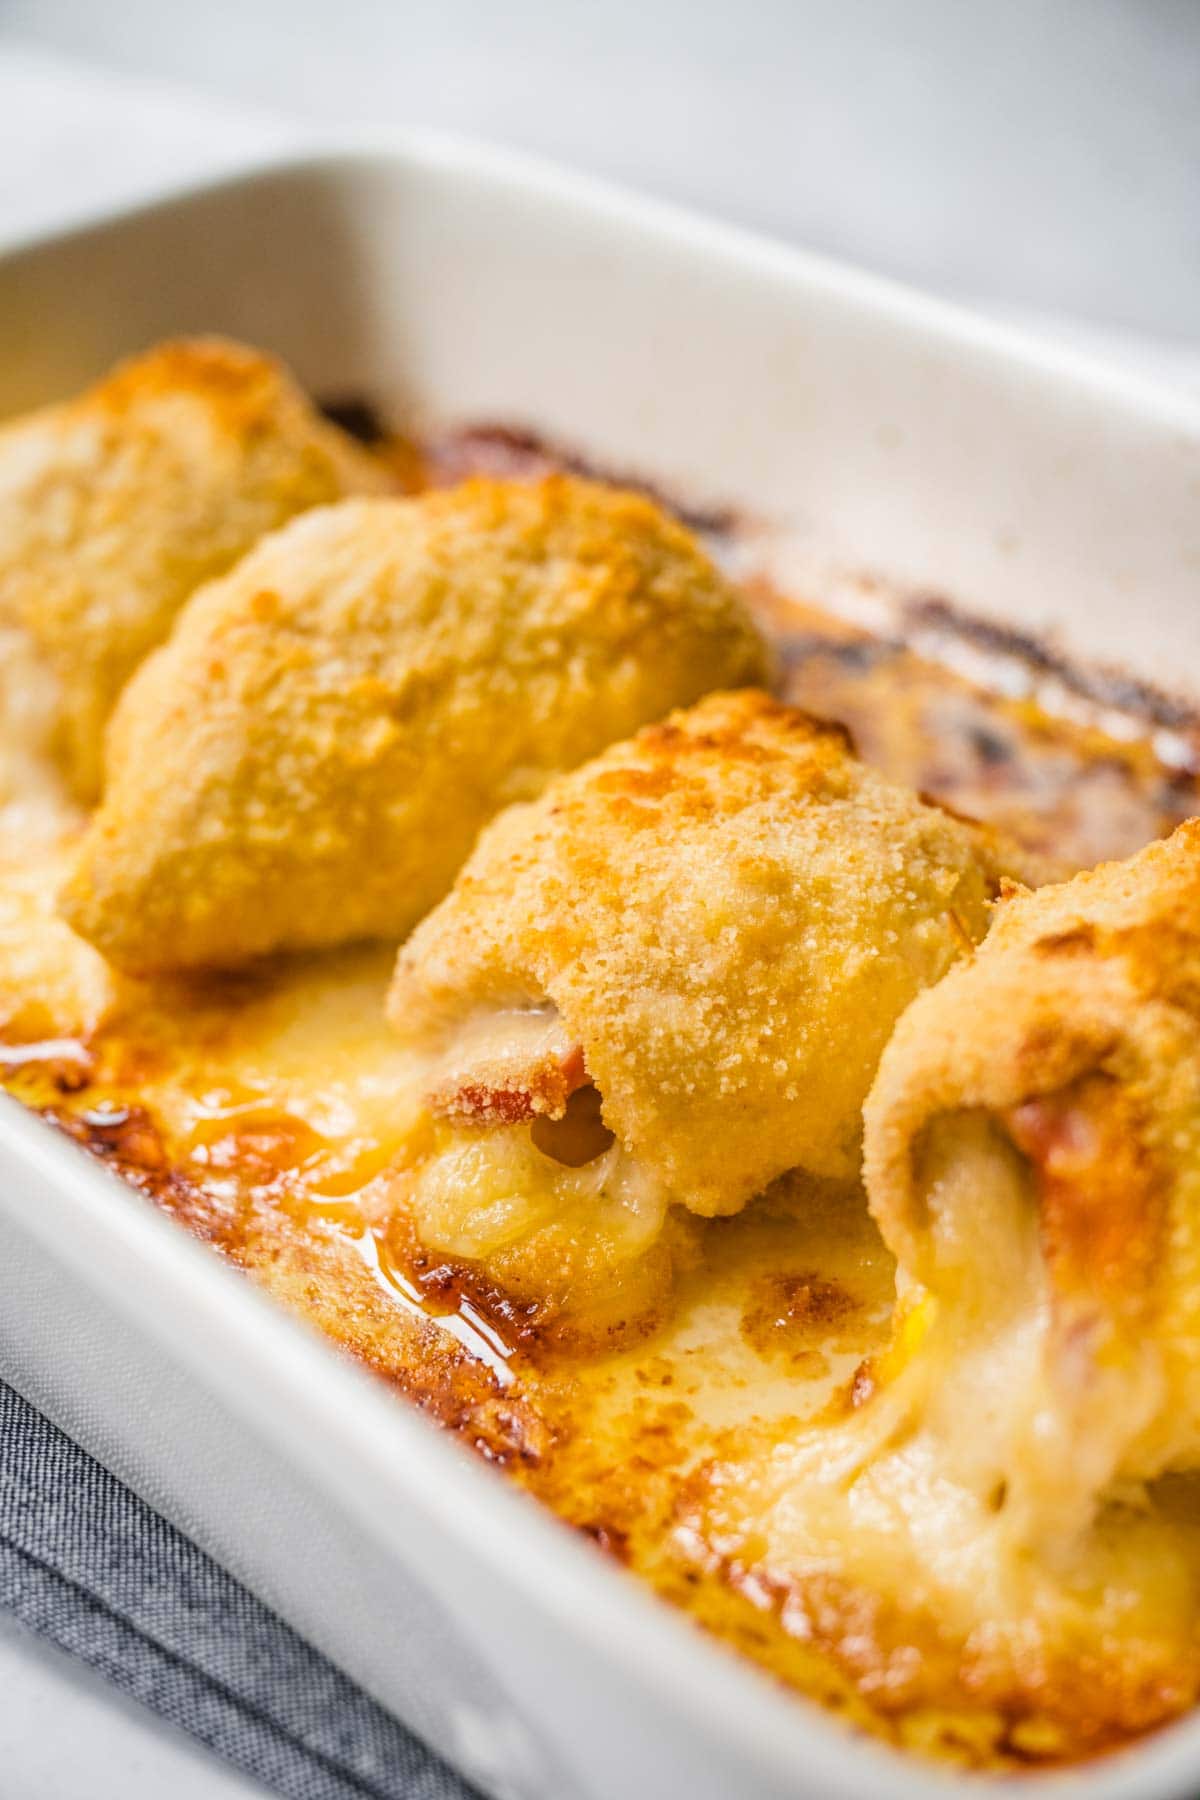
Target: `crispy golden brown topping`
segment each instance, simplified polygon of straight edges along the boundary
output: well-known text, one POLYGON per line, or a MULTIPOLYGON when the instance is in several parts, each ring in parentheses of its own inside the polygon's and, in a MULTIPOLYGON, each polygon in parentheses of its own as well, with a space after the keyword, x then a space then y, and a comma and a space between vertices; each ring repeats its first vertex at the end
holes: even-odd
POLYGON ((487 1262, 503 1240, 511 1280, 514 1243, 523 1242, 522 1292, 538 1291, 537 1245, 544 1220, 575 1212, 578 1243, 617 1196, 638 1217, 637 1250, 653 1241, 673 1203, 701 1215, 735 1212, 786 1170, 849 1178, 857 1169, 861 1103, 891 1025, 905 1005, 983 936, 997 873, 998 848, 982 830, 895 788, 857 761, 842 731, 750 691, 713 696, 554 782, 538 802, 508 811, 487 830, 451 893, 401 951, 388 1007, 401 1039, 424 1049, 432 1069, 429 1110, 445 1123, 402 1196, 426 1242, 487 1262), (601 1120, 594 1159, 578 1159, 585 1112, 601 1120), (539 1196, 532 1214, 497 1198, 531 1190, 539 1196))
POLYGON ((842 732, 752 691, 711 697, 554 783, 538 803, 506 813, 488 830, 447 900, 401 951, 388 1007, 402 1036, 427 1039, 463 1084, 480 1064, 471 1042, 455 1044, 483 1013, 501 1019, 546 1008, 602 1095, 606 1123, 673 1196, 700 1213, 730 1212, 792 1166, 843 1177, 857 1168, 860 1106, 892 1024, 906 1004, 983 935, 1000 854, 988 834, 900 790, 856 761, 842 732))
POLYGON ((228 576, 198 593, 168 644, 132 681, 112 724, 108 789, 63 902, 67 919, 116 963, 137 971, 234 964, 277 950, 404 935, 446 890, 481 826, 505 802, 537 793, 548 779, 669 706, 723 682, 761 677, 766 652, 741 603, 686 532, 648 501, 572 479, 550 478, 534 486, 482 481, 409 500, 351 502, 315 513, 267 539, 228 576))
POLYGON ((121 689, 144 655, 167 636, 178 610, 198 585, 225 572, 261 535, 308 508, 354 494, 387 491, 392 484, 381 465, 317 413, 281 366, 266 355, 217 338, 166 343, 128 362, 80 397, 0 429, 0 625, 26 631, 58 680, 54 744, 79 797, 93 800, 101 787, 104 725, 121 689))

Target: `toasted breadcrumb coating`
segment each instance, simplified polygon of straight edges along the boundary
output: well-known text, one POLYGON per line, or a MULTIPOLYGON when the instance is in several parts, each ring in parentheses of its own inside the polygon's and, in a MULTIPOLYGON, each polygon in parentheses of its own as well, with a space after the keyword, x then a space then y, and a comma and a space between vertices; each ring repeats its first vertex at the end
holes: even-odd
POLYGON ((263 954, 371 937, 402 937, 447 890, 481 827, 503 804, 538 793, 547 779, 670 707, 726 682, 761 679, 766 651, 742 604, 688 533, 645 498, 557 476, 534 485, 482 480, 408 500, 351 501, 312 513, 265 540, 228 575, 193 597, 170 640, 130 682, 112 723, 108 788, 62 902, 67 920, 116 964, 136 972, 237 964, 263 954))
MULTIPOLYGON (((431 1110, 460 1125, 462 1141, 520 1121, 568 1117, 567 1096, 590 1080, 601 1095, 604 1125, 644 1189, 705 1215, 734 1212, 785 1170, 845 1178, 857 1171, 861 1105, 893 1022, 922 988, 935 981, 985 933, 999 854, 989 834, 896 787, 856 759, 842 730, 750 691, 713 695, 555 782, 536 803, 507 811, 486 831, 450 895, 400 951, 388 1012, 401 1035, 426 1048, 436 1070, 431 1110), (537 1029, 523 1049, 516 1033, 523 1020, 537 1029)), ((457 1204, 472 1208, 469 1184, 457 1204)))
POLYGON ((1124 862, 1102 865, 1063 884, 1008 899, 979 955, 907 1012, 888 1047, 866 1109, 866 1171, 872 1208, 907 1277, 932 1292, 947 1330, 968 1344, 981 1315, 962 1299, 1004 1261, 1034 1221, 1036 1247, 1023 1301, 1031 1311, 1044 1305, 1030 1424, 1011 1440, 1009 1481, 1026 1494, 1032 1522, 1086 1518, 1104 1484, 1200 1466, 1200 821, 1192 821, 1124 862), (968 1156, 974 1169, 970 1186, 955 1179, 968 1156))
POLYGON ((101 788, 103 728, 119 692, 144 656, 167 636, 179 608, 198 585, 225 572, 259 537, 305 509, 357 493, 385 492, 392 485, 383 469, 349 437, 321 418, 279 363, 256 351, 214 338, 165 343, 125 363, 82 396, 6 425, 0 432, 0 624, 25 628, 60 684, 55 748, 78 798, 92 801, 101 788))

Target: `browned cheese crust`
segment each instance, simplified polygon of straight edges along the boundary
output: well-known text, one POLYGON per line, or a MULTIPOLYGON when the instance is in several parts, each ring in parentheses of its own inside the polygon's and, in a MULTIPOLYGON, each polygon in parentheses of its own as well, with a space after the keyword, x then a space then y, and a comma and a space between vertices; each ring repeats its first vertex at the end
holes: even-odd
POLYGON ((230 575, 194 596, 170 641, 131 681, 114 720, 105 801, 86 839, 63 905, 69 922, 117 964, 136 971, 231 965, 274 951, 404 935, 446 890, 481 826, 502 804, 537 793, 548 778, 667 708, 724 682, 762 677, 766 651, 742 604, 686 531, 645 499, 562 477, 532 485, 484 481, 408 500, 350 502, 314 513, 265 540, 230 575))
POLYGON ((11 423, 0 432, 0 623, 27 631, 57 679, 56 750, 80 799, 95 799, 102 782, 103 727, 122 687, 146 653, 165 638, 180 607, 198 585, 225 572, 261 535, 308 508, 354 494, 387 491, 393 484, 381 465, 317 413, 283 367, 268 356, 218 338, 166 343, 126 363, 80 397, 11 423))

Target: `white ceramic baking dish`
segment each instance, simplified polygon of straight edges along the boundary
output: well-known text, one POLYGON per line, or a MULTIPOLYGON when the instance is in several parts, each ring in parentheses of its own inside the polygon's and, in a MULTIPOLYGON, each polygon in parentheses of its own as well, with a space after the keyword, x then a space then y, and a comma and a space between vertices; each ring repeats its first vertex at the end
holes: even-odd
MULTIPOLYGON (((1071 646, 1181 688, 1200 680, 1200 412, 873 279, 491 151, 422 138, 385 139, 267 167, 9 252, 0 261, 0 414, 67 393, 125 351, 178 330, 223 330, 282 352, 318 395, 370 394, 387 411, 524 421, 698 498, 745 502, 845 561, 936 590, 1005 622, 1057 631, 1071 646)), ((892 1800, 938 1791, 950 1779, 855 1740, 715 1647, 239 1279, 68 1142, 7 1101, 0 1108, 0 1372, 482 1786, 513 1800, 827 1800, 840 1795, 892 1800)), ((1200 1784, 1200 1717, 1089 1771, 1006 1784, 1142 1800, 1182 1800, 1200 1784)))

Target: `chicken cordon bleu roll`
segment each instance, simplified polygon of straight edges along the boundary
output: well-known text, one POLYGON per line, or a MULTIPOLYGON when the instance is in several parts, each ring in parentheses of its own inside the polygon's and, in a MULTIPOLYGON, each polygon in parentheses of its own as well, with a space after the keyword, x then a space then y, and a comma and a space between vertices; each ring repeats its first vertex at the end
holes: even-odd
POLYGON ((667 709, 723 684, 763 678, 767 654, 743 604, 687 531, 646 498, 569 477, 532 484, 483 479, 409 499, 350 501, 312 513, 265 539, 229 575, 193 596, 170 640, 129 683, 111 725, 105 801, 85 837, 62 904, 70 925, 131 973, 235 965, 270 952, 322 947, 367 937, 401 939, 447 890, 483 824, 507 803, 536 795, 548 779, 667 709))
POLYGON ((425 1058, 428 1134, 394 1191, 417 1236, 434 1251, 477 1266, 508 1291, 560 1310, 586 1305, 613 1275, 657 1246, 669 1214, 730 1215, 788 1170, 838 1181, 858 1172, 861 1106, 886 1039, 904 1007, 983 937, 997 874, 997 848, 987 833, 897 787, 857 760, 843 731, 752 691, 712 695, 553 783, 537 802, 507 810, 485 833, 450 894, 402 948, 388 1004, 393 1027, 425 1058))
POLYGON ((12 634, 20 634, 53 683, 46 722, 51 743, 79 799, 93 801, 101 787, 103 728, 118 694, 144 655, 165 638, 181 605, 199 584, 225 572, 259 537, 305 509, 350 495, 386 491, 393 484, 369 453, 319 415, 279 363, 255 351, 216 338, 166 343, 125 363, 82 396, 9 423, 0 432, 0 629, 10 670, 19 651, 12 634))
POLYGON ((1100 1499, 1168 1472, 1200 1468, 1200 822, 1189 822, 1125 862, 1102 865, 1061 885, 1007 899, 982 950, 906 1013, 888 1047, 866 1109, 865 1168, 872 1209, 901 1267, 903 1330, 914 1366, 944 1369, 961 1394, 989 1368, 997 1373, 994 1393, 971 1409, 976 1425, 958 1460, 973 1485, 1000 1496, 1013 1532, 1051 1548, 1087 1525, 1100 1499))

